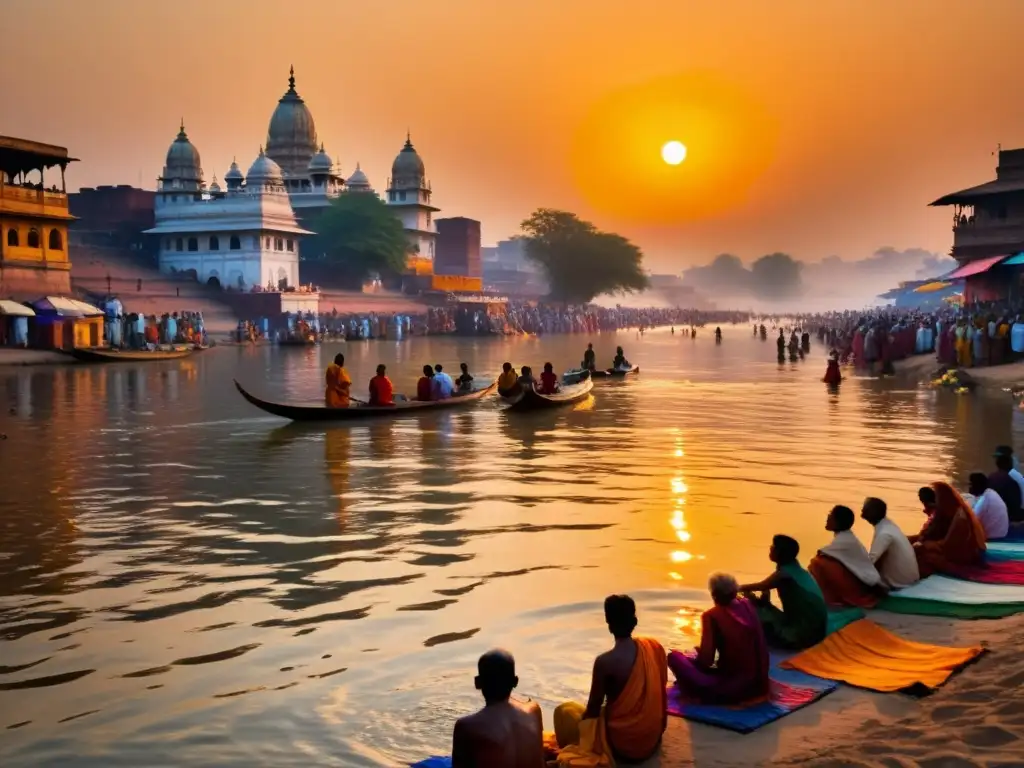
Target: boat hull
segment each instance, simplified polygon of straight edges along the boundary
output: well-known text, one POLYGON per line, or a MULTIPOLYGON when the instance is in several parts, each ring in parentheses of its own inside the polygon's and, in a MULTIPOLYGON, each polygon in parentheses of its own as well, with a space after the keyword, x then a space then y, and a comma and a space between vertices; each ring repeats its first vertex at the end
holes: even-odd
POLYGON ((622 378, 639 373, 639 366, 633 366, 632 368, 624 370, 611 368, 607 369, 598 369, 593 371, 589 371, 582 369, 574 369, 563 374, 562 380, 564 384, 575 384, 580 382, 589 377, 594 379, 609 378, 622 378))
POLYGON ((90 349, 73 349, 67 352, 79 362, 96 363, 133 362, 142 362, 175 360, 190 356, 196 351, 193 347, 176 349, 148 351, 140 350, 90 349))
POLYGON ((235 385, 240 394, 251 404, 263 411, 273 415, 299 422, 332 422, 358 420, 373 418, 389 418, 468 406, 481 400, 496 390, 496 381, 486 387, 438 401, 411 401, 400 402, 393 406, 351 406, 347 408, 329 408, 325 406, 311 406, 289 405, 261 400, 245 390, 236 380, 235 385))
POLYGON ((589 377, 578 384, 564 386, 560 392, 552 395, 544 395, 532 389, 522 391, 514 397, 502 397, 503 402, 508 406, 507 410, 511 412, 525 412, 551 409, 570 405, 580 402, 588 397, 593 387, 593 381, 589 377))

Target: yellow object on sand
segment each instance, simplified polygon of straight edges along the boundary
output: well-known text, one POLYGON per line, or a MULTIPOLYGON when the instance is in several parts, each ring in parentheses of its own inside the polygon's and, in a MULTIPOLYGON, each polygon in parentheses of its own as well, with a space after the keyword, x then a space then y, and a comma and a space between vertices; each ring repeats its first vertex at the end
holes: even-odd
POLYGON ((892 633, 868 619, 861 619, 845 627, 811 648, 781 663, 784 668, 795 669, 811 675, 877 691, 888 692, 898 691, 920 683, 933 689, 944 684, 955 671, 981 654, 984 649, 978 646, 966 648, 952 648, 908 641, 892 633))
POLYGON ((599 718, 583 719, 586 707, 576 702, 568 702, 556 707, 553 716, 556 738, 559 745, 567 745, 558 752, 557 763, 560 768, 614 768, 615 764, 607 739, 604 708, 599 718))

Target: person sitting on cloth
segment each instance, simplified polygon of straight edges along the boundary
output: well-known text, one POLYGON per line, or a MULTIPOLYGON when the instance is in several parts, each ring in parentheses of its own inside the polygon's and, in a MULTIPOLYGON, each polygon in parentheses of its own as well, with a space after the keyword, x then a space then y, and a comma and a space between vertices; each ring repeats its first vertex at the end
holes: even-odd
POLYGON ((453 735, 452 768, 487 766, 491 768, 543 768, 545 764, 541 710, 535 702, 520 703, 510 699, 512 691, 518 684, 514 659, 507 651, 496 649, 483 654, 479 659, 475 686, 483 695, 486 705, 476 713, 461 718, 455 723, 453 735))
POLYGON ((798 563, 799 545, 795 539, 784 535, 775 535, 768 556, 776 565, 776 570, 761 582, 740 586, 740 592, 754 602, 769 646, 797 650, 807 648, 823 640, 826 636, 828 616, 826 603, 819 587, 812 576, 798 563), (769 592, 778 590, 781 609, 772 605, 769 592))
POLYGON ((581 767, 612 766, 617 759, 641 763, 658 750, 667 722, 667 666, 665 649, 656 639, 631 636, 637 623, 635 602, 627 595, 612 595, 605 599, 604 609, 607 625, 615 640, 613 648, 597 657, 594 664, 590 694, 586 708, 573 701, 556 707, 553 718, 559 751, 558 765, 581 767))
POLYGON ((862 509, 861 517, 875 528, 869 554, 882 579, 882 583, 890 590, 906 588, 920 581, 920 575, 914 548, 907 537, 897 525, 887 518, 887 505, 882 499, 872 497, 865 500, 862 509))
POLYGON ((935 511, 918 535, 912 538, 921 578, 937 573, 949 572, 957 566, 981 565, 986 550, 984 529, 971 508, 956 490, 945 481, 931 484, 936 496, 935 511))
POLYGON ((867 550, 851 530, 855 520, 854 512, 846 506, 838 505, 831 510, 826 521, 826 530, 833 532, 833 541, 821 549, 809 564, 808 570, 820 588, 827 604, 839 606, 874 607, 885 590, 880 588, 881 578, 867 550))
POLYGON ((709 590, 715 605, 701 615, 701 642, 696 651, 686 654, 676 651, 669 652, 667 663, 675 676, 677 685, 687 700, 704 704, 731 705, 758 700, 769 694, 769 654, 762 627, 753 603, 738 595, 738 586, 734 576, 718 572, 709 578, 709 590))

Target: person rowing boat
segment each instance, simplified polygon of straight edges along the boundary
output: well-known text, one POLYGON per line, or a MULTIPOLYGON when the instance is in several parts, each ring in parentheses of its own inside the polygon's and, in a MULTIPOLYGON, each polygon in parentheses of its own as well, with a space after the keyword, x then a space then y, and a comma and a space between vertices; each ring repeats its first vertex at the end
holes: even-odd
POLYGON ((350 406, 350 392, 352 380, 344 366, 345 359, 343 354, 338 353, 334 358, 334 362, 327 367, 325 374, 325 405, 329 408, 346 408, 350 406))

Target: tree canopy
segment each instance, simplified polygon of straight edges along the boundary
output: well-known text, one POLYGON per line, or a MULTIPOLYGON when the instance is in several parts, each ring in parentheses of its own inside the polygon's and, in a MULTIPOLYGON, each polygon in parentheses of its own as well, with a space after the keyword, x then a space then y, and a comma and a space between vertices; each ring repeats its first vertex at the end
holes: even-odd
POLYGON ((802 264, 786 253, 776 252, 759 258, 751 266, 753 292, 758 297, 769 300, 779 300, 793 298, 799 296, 803 290, 801 275, 802 264))
POLYGON ((373 194, 347 193, 336 198, 316 220, 313 226, 322 245, 322 252, 312 259, 331 267, 342 281, 360 285, 368 276, 376 273, 386 277, 401 273, 406 267, 410 247, 403 225, 386 204, 373 194))
POLYGON ((520 225, 525 234, 526 255, 544 269, 550 286, 550 299, 572 303, 587 303, 599 294, 637 291, 648 287, 648 280, 642 269, 643 254, 639 248, 627 239, 617 234, 600 231, 592 224, 569 212, 542 208, 535 212, 520 225))

